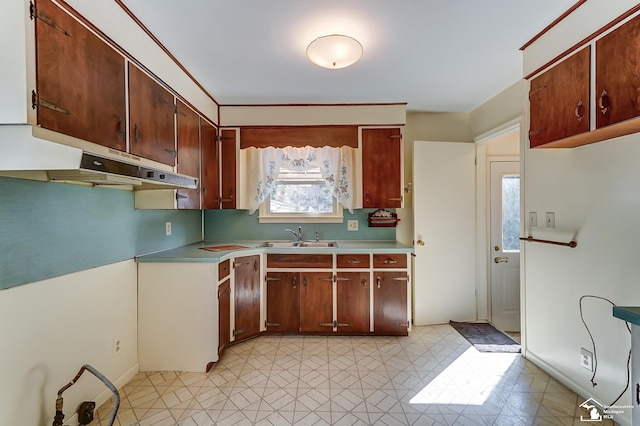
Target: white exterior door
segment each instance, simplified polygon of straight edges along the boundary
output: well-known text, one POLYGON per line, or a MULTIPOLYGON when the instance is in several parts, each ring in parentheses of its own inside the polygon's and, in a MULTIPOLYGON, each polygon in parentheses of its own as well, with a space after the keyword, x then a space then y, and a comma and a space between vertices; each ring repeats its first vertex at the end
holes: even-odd
POLYGON ((447 323, 451 320, 458 321, 476 321, 475 242, 475 145, 471 143, 415 141, 414 146, 413 185, 415 264, 414 281, 414 321, 416 325, 447 323))
POLYGON ((491 281, 491 321, 498 328, 504 331, 520 332, 520 188, 519 161, 492 161, 490 164, 491 182, 490 194, 491 198, 490 211, 491 223, 490 227, 491 239, 489 266, 491 281))

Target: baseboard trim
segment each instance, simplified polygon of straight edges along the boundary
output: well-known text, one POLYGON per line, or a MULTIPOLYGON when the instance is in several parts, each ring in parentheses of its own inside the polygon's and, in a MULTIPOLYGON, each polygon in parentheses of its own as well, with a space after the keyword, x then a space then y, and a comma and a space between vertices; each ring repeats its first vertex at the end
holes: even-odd
MULTIPOLYGON (((562 372, 538 357, 530 351, 526 351, 525 358, 543 370, 548 374, 573 391, 585 400, 593 396, 589 389, 585 388, 577 383, 572 379, 564 374, 562 372)), ((613 419, 619 426, 632 426, 631 420, 614 413, 613 419)))

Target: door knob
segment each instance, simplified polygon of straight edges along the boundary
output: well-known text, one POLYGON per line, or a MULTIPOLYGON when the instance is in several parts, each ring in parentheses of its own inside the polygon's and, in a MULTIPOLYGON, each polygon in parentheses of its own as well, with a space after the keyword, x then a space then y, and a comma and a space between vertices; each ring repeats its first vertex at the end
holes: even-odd
POLYGON ((417 243, 418 246, 424 246, 425 244, 426 243, 422 240, 418 240, 417 243))
POLYGON ((506 263, 508 262, 508 258, 506 257, 496 257, 495 259, 494 257, 494 262, 497 263, 506 263))

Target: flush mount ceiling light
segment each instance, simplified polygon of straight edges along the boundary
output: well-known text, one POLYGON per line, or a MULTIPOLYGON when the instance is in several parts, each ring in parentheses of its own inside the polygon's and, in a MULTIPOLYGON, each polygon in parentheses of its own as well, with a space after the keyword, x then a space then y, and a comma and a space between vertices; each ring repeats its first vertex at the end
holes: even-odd
POLYGON ((306 51, 307 57, 314 63, 319 66, 330 69, 337 69, 344 68, 353 64, 361 58, 363 53, 363 47, 356 39, 347 36, 335 34, 319 37, 309 44, 306 51))

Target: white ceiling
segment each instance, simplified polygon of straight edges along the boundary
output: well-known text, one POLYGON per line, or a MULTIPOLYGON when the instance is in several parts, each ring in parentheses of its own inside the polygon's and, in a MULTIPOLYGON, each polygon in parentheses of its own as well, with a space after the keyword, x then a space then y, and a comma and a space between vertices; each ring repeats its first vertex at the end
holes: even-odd
POLYGON ((468 112, 522 78, 522 53, 519 48, 574 4, 575 0, 183 0, 123 0, 126 5, 210 93, 222 105, 251 104, 381 103, 406 102, 408 111, 468 112), (306 46, 317 37, 335 33, 346 34, 359 40, 364 47, 364 57, 353 66, 339 70, 323 69, 309 62, 305 55, 306 46))

